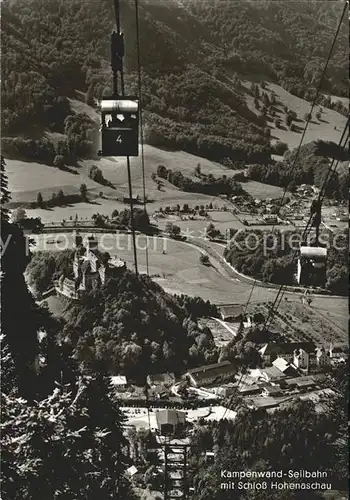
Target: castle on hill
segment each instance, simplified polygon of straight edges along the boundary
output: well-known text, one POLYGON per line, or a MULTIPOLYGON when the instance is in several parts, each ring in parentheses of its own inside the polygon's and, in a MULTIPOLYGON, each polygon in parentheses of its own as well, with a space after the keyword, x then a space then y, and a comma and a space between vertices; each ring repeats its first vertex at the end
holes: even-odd
POLYGON ((85 293, 93 289, 97 289, 104 285, 108 277, 112 277, 117 275, 121 269, 126 268, 126 262, 116 257, 112 258, 108 252, 101 252, 98 247, 98 240, 93 236, 88 237, 86 246, 83 245, 83 240, 80 234, 74 233, 74 240, 75 250, 72 265, 72 278, 62 275, 55 284, 56 293, 64 296, 72 300, 77 300, 83 297, 85 293))

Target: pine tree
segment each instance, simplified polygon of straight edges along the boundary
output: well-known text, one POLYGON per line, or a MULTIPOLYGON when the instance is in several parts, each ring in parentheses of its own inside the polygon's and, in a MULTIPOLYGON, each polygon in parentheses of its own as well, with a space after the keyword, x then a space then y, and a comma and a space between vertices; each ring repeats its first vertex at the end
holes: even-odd
POLYGON ((86 184, 82 183, 84 184, 81 184, 80 189, 80 193, 83 201, 86 201, 87 197, 87 188, 86 184))
POLYGON ((57 195, 57 199, 58 203, 61 203, 59 204, 63 203, 64 199, 64 193, 62 189, 60 189, 57 195))
POLYGON ((38 309, 26 285, 23 274, 29 261, 26 240, 21 229, 15 224, 9 223, 9 213, 2 205, 10 200, 7 178, 5 172, 5 160, 1 158, 1 236, 3 245, 1 259, 1 333, 6 337, 6 343, 13 362, 15 376, 18 381, 19 394, 27 398, 34 397, 36 392, 35 374, 35 367, 38 350, 37 331, 40 324, 38 309))
POLYGON ((94 103, 93 94, 93 86, 91 83, 87 91, 85 100, 86 104, 90 105, 91 107, 94 103))
POLYGON ((60 386, 46 399, 30 403, 7 394, 3 394, 2 409, 3 428, 2 433, 2 490, 4 497, 16 500, 37 498, 39 490, 41 498, 63 498, 70 500, 81 498, 88 500, 131 499, 135 498, 128 482, 124 475, 127 461, 124 453, 123 418, 116 400, 112 394, 105 379, 101 377, 92 377, 88 379, 80 379, 76 385, 60 386))
POLYGON ((41 193, 42 192, 38 192, 37 195, 37 203, 38 207, 42 208, 41 207, 43 206, 43 197, 41 193))
POLYGON ((6 164, 3 156, 1 156, 0 187, 1 185, 1 228, 5 223, 9 223, 9 217, 10 219, 9 210, 3 206, 8 203, 11 199, 10 193, 8 189, 8 180, 5 168, 6 164))

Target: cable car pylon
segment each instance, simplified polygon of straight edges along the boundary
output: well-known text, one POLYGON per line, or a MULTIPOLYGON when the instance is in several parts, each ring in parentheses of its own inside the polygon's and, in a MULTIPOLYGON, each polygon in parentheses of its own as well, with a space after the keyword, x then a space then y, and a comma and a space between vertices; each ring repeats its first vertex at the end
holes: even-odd
POLYGON ((101 103, 101 148, 98 152, 99 156, 108 157, 126 157, 128 178, 129 203, 130 207, 130 222, 132 234, 135 272, 138 276, 137 252, 134 221, 130 156, 138 156, 139 116, 139 102, 138 97, 125 95, 125 90, 123 60, 125 52, 124 47, 124 36, 121 31, 120 16, 120 4, 119 0, 114 0, 116 28, 111 35, 111 65, 113 76, 113 96, 103 97, 101 103), (118 82, 120 78, 120 95, 118 91, 118 82))

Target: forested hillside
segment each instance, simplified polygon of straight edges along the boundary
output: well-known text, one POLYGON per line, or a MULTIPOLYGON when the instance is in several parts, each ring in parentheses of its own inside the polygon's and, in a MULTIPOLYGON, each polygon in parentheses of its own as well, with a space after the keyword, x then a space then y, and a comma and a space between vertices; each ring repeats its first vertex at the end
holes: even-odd
MULTIPOLYGON (((119 276, 110 279, 102 289, 91 291, 81 303, 68 307, 65 316, 66 325, 61 333, 61 339, 70 345, 74 353, 74 357, 86 367, 94 372, 114 373, 120 371, 130 376, 142 379, 146 372, 180 371, 187 366, 193 366, 217 361, 218 353, 210 330, 200 328, 196 321, 199 316, 218 315, 216 307, 198 298, 182 297, 174 297, 164 292, 160 286, 143 276, 139 279, 129 270, 121 270, 119 276)), ((36 252, 28 266, 27 271, 32 288, 41 292, 50 286, 51 280, 71 273, 72 251, 63 252, 36 252)))
MULTIPOLYGON (((279 1, 213 0, 206 2, 199 0, 183 0, 183 3, 193 15, 215 38, 215 43, 221 50, 215 54, 218 58, 223 68, 253 77, 260 76, 275 81, 292 93, 310 100, 315 93, 343 8, 342 2, 328 2, 322 1, 310 2, 301 0, 294 2, 279 1)), ((348 98, 348 77, 346 69, 348 30, 347 17, 345 13, 343 22, 326 76, 322 91, 348 98)))
MULTIPOLYGON (((225 1, 197 2, 193 0, 159 2, 140 0, 140 29, 143 96, 146 141, 153 145, 180 149, 221 162, 227 157, 252 163, 268 164, 270 156, 270 133, 264 116, 252 112, 247 105, 241 78, 269 79, 308 99, 312 98, 342 8, 341 4, 309 3, 225 1)), ((84 116, 73 115, 67 98, 79 91, 84 93, 89 104, 111 90, 109 34, 113 26, 113 2, 109 0, 53 0, 49 2, 38 0, 4 0, 2 10, 3 45, 2 84, 2 123, 4 151, 16 157, 29 158, 53 164, 56 155, 63 156, 67 164, 72 164, 79 158, 93 156, 95 149, 95 125, 84 116)), ((126 41, 126 63, 127 89, 132 93, 137 91, 134 1, 122 0, 121 12, 126 41)), ((345 64, 347 31, 345 22, 327 74, 324 93, 347 95, 347 74, 345 64)))
POLYGON ((250 179, 273 185, 287 187, 292 191, 297 185, 304 184, 314 185, 320 189, 323 185, 324 181, 327 179, 325 192, 327 197, 343 200, 347 199, 348 195, 348 188, 349 168, 347 159, 349 154, 348 148, 342 149, 335 143, 328 141, 319 141, 306 144, 301 147, 296 162, 297 149, 285 152, 284 162, 276 162, 275 164, 266 166, 258 165, 250 165, 247 172, 250 179), (340 162, 333 176, 329 176, 329 167, 333 159, 340 162))

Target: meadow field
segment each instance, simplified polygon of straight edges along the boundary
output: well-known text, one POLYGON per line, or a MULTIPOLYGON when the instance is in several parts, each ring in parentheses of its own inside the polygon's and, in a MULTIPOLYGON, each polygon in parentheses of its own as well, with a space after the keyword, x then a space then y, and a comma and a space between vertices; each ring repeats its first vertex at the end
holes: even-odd
MULTIPOLYGON (((271 132, 272 144, 278 141, 286 143, 289 149, 295 148, 299 145, 300 139, 306 123, 304 119, 305 113, 311 110, 311 103, 291 94, 280 86, 276 84, 267 82, 265 91, 270 97, 273 93, 277 99, 276 110, 276 116, 267 121, 271 132), (285 124, 285 115, 284 106, 297 113, 298 118, 295 123, 299 130, 293 133, 285 124), (276 128, 274 121, 276 118, 280 119, 283 128, 276 128)), ((320 139, 331 141, 338 143, 346 123, 346 117, 335 111, 322 106, 322 115, 320 120, 317 120, 315 116, 310 120, 304 139, 304 144, 320 139)), ((259 113, 254 104, 254 99, 250 94, 245 95, 248 107, 255 113, 259 113)), ((333 101, 339 100, 348 106, 349 104, 349 99, 332 96, 333 101)), ((246 89, 250 88, 251 81, 244 81, 243 85, 246 89)), ((315 115, 319 107, 316 107, 313 114, 315 115)))

